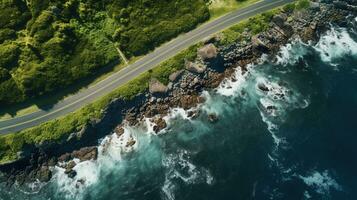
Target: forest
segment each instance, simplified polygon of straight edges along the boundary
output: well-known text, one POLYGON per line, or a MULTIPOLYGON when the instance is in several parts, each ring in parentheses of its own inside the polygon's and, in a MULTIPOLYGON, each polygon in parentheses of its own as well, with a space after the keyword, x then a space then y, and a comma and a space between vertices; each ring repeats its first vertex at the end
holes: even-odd
POLYGON ((120 59, 116 48, 120 48, 128 58, 146 54, 156 47, 181 33, 191 30, 199 24, 209 19, 209 12, 205 0, 0 0, 0 105, 10 105, 16 103, 70 86, 79 80, 95 74, 102 67, 119 63, 120 59))

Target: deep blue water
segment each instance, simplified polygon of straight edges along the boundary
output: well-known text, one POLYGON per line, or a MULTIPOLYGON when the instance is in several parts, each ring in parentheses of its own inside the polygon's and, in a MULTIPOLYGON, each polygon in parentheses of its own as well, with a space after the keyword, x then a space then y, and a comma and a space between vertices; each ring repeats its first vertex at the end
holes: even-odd
POLYGON ((174 110, 168 118, 169 128, 157 136, 145 126, 138 128, 127 127, 122 141, 114 136, 109 136, 101 141, 99 161, 82 163, 76 166, 78 174, 75 180, 66 178, 60 168, 54 169, 55 177, 49 184, 30 184, 32 188, 18 187, 11 189, 1 188, 0 199, 141 199, 212 200, 229 199, 357 199, 357 45, 354 30, 334 28, 329 32, 315 45, 308 45, 295 41, 281 49, 281 53, 273 63, 262 57, 262 64, 250 66, 249 73, 243 74, 237 69, 235 82, 228 80, 215 91, 204 92, 208 101, 199 108, 202 113, 198 119, 193 120, 187 119, 185 112, 179 109, 174 110), (130 135, 138 141, 132 150, 125 147, 125 142, 130 135), (206 119, 209 113, 216 113, 219 117, 219 121, 213 125, 206 119), (269 88, 270 92, 260 91, 259 84, 269 88), (84 184, 76 182, 82 178, 84 184))

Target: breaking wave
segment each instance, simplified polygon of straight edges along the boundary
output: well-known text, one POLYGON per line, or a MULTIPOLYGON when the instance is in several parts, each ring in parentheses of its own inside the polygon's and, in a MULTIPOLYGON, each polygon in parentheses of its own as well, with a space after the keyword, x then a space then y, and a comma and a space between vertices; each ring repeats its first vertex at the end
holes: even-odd
POLYGON ((354 41, 351 36, 346 29, 342 28, 336 28, 332 27, 326 34, 324 34, 316 45, 315 48, 320 54, 322 60, 327 63, 336 64, 337 61, 345 56, 353 56, 357 55, 357 42, 354 41))

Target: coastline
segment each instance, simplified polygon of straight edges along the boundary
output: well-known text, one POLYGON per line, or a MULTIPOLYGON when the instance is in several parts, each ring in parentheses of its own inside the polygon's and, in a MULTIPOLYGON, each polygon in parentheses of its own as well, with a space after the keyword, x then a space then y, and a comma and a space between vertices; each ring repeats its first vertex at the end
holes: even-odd
MULTIPOLYGON (((237 42, 229 46, 219 46, 219 35, 205 41, 196 59, 187 61, 185 70, 171 74, 168 85, 162 84, 156 80, 152 80, 149 91, 136 96, 133 100, 127 100, 117 99, 111 102, 103 113, 104 118, 93 120, 79 132, 72 134, 66 141, 65 145, 53 144, 45 144, 40 147, 29 147, 30 154, 25 156, 24 160, 12 164, 1 166, 1 171, 8 173, 5 177, 10 185, 16 181, 20 184, 37 179, 45 182, 51 178, 50 168, 60 162, 68 162, 64 167, 69 169, 67 174, 75 176, 75 172, 71 171, 72 165, 69 161, 74 158, 82 160, 96 159, 97 151, 97 140, 103 137, 114 129, 119 137, 123 134, 122 124, 117 126, 118 122, 124 121, 132 126, 142 123, 145 118, 152 118, 155 124, 154 129, 158 133, 167 126, 164 118, 169 112, 171 108, 180 107, 187 110, 197 106, 205 100, 201 96, 202 91, 216 88, 226 77, 231 77, 237 67, 244 72, 247 65, 256 62, 264 54, 273 57, 279 50, 281 46, 286 44, 293 38, 299 37, 304 42, 310 41, 315 42, 328 28, 330 23, 345 26, 339 18, 348 16, 348 10, 343 11, 339 9, 339 4, 335 7, 325 4, 320 4, 317 8, 315 3, 307 10, 290 13, 283 13, 274 17, 273 21, 268 30, 255 36, 245 33, 246 37, 250 38, 252 42, 237 42), (287 23, 289 17, 293 18, 287 23), (82 138, 78 142, 77 138, 82 138)), ((219 119, 212 113, 209 120, 213 123, 219 119)), ((135 140, 130 140, 127 145, 135 145, 135 140)), ((190 117, 194 117, 200 113, 191 112, 190 117)))

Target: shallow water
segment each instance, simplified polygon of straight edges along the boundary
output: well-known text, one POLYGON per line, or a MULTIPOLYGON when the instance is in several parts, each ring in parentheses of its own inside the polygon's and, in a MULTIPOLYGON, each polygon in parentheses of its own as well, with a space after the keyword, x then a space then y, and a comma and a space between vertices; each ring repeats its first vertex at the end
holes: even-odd
POLYGON ((173 109, 170 116, 166 118, 170 126, 158 135, 153 133, 152 126, 149 121, 140 128, 126 127, 124 136, 119 138, 114 134, 99 141, 100 147, 98 160, 79 163, 76 167, 78 174, 73 180, 66 177, 62 168, 53 169, 55 176, 49 184, 34 183, 30 185, 9 189, 1 186, 0 199, 156 199, 206 199, 357 199, 357 161, 356 156, 357 130, 357 50, 356 35, 353 30, 333 28, 315 46, 304 44, 297 40, 283 47, 275 62, 268 62, 264 55, 260 64, 249 66, 249 72, 243 75, 240 70, 235 71, 236 81, 227 80, 216 90, 203 93, 208 101, 199 107, 202 113, 198 119, 189 119, 183 109, 173 109), (214 124, 208 122, 207 115, 215 112, 219 117, 219 121, 214 124), (138 142, 131 148, 127 148, 125 144, 132 137, 138 142), (263 85, 270 91, 259 90, 263 85))

